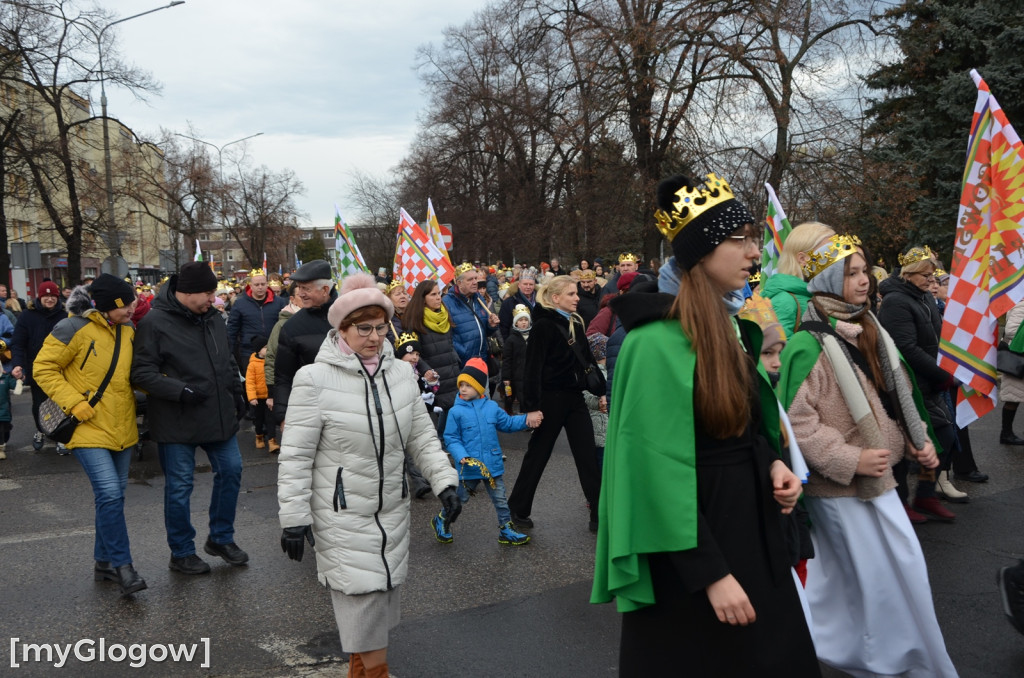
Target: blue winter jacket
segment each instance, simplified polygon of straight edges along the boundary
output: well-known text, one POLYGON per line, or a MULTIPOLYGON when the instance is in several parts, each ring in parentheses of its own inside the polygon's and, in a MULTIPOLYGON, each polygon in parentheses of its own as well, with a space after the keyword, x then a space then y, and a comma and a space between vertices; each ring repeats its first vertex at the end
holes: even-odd
POLYGON ((487 336, 493 334, 497 329, 489 326, 488 315, 482 295, 474 294, 469 298, 463 296, 454 285, 450 292, 443 297, 443 302, 448 310, 453 324, 453 344, 463 366, 471 358, 477 357, 488 360, 487 336))
POLYGON ((469 401, 458 398, 448 413, 444 434, 445 446, 454 459, 461 479, 482 479, 482 475, 478 467, 461 465, 461 459, 468 457, 480 459, 494 478, 504 475, 504 466, 497 431, 509 433, 526 430, 526 414, 510 416, 495 402, 485 397, 469 401))

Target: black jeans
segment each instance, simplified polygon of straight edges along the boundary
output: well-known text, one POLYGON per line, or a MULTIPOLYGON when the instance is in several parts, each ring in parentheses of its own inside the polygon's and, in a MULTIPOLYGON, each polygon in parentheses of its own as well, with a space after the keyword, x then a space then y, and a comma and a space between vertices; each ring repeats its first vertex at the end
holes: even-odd
POLYGON ((268 432, 271 438, 276 437, 276 428, 273 415, 270 412, 266 403, 266 399, 257 399, 257 405, 252 407, 255 435, 264 435, 268 432))
POLYGON ((530 516, 535 495, 542 475, 561 430, 565 429, 583 492, 590 505, 591 520, 596 520, 600 485, 600 470, 597 464, 592 421, 581 391, 563 391, 559 392, 545 392, 541 398, 542 423, 532 434, 514 487, 508 500, 509 508, 514 515, 522 517, 530 516))

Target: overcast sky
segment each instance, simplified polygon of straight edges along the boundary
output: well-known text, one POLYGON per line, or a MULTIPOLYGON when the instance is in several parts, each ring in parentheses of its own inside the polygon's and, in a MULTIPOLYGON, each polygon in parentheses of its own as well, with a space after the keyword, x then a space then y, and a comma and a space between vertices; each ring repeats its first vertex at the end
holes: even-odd
MULTIPOLYGON (((415 134, 417 110, 425 94, 413 68, 416 47, 431 42, 440 42, 445 26, 465 24, 486 0, 447 0, 437 3, 402 0, 351 1, 347 0, 189 0, 184 4, 115 26, 123 59, 148 72, 163 85, 162 94, 138 104, 129 93, 114 89, 108 90, 108 112, 141 134, 155 138, 160 126, 186 133, 190 122, 199 137, 217 146, 261 131, 264 135, 244 143, 250 159, 275 171, 290 167, 304 184, 307 192, 298 202, 315 226, 332 225, 336 201, 350 222, 345 201, 348 173, 356 169, 380 176, 403 159, 415 134)), ((98 0, 120 19, 167 3, 163 0, 98 0)), ((406 206, 416 217, 426 206, 406 206)))

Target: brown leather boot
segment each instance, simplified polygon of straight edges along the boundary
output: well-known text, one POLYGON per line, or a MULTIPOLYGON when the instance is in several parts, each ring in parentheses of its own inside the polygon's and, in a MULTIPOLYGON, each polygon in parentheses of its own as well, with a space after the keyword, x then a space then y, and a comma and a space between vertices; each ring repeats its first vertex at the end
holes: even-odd
POLYGON ((349 657, 349 668, 347 676, 349 678, 364 678, 366 675, 365 667, 363 665, 361 655, 358 653, 351 653, 349 657))
POLYGON ((263 449, 266 447, 264 435, 260 435, 256 434, 255 437, 255 447, 258 449, 263 449))
POLYGON ((362 675, 368 678, 389 678, 388 665, 386 662, 372 668, 364 667, 364 672, 362 675))
POLYGON ((268 452, 272 454, 276 454, 280 451, 280 446, 278 442, 277 442, 275 438, 270 438, 268 441, 268 452))

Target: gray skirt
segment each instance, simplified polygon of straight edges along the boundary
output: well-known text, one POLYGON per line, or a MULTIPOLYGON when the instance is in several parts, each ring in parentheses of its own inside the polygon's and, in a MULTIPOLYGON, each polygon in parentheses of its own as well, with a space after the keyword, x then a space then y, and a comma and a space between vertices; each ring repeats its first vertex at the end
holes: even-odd
POLYGON ((386 648, 388 644, 389 630, 400 622, 400 586, 396 586, 390 591, 380 591, 357 595, 347 595, 339 591, 331 590, 331 598, 343 651, 347 653, 361 653, 386 648))

